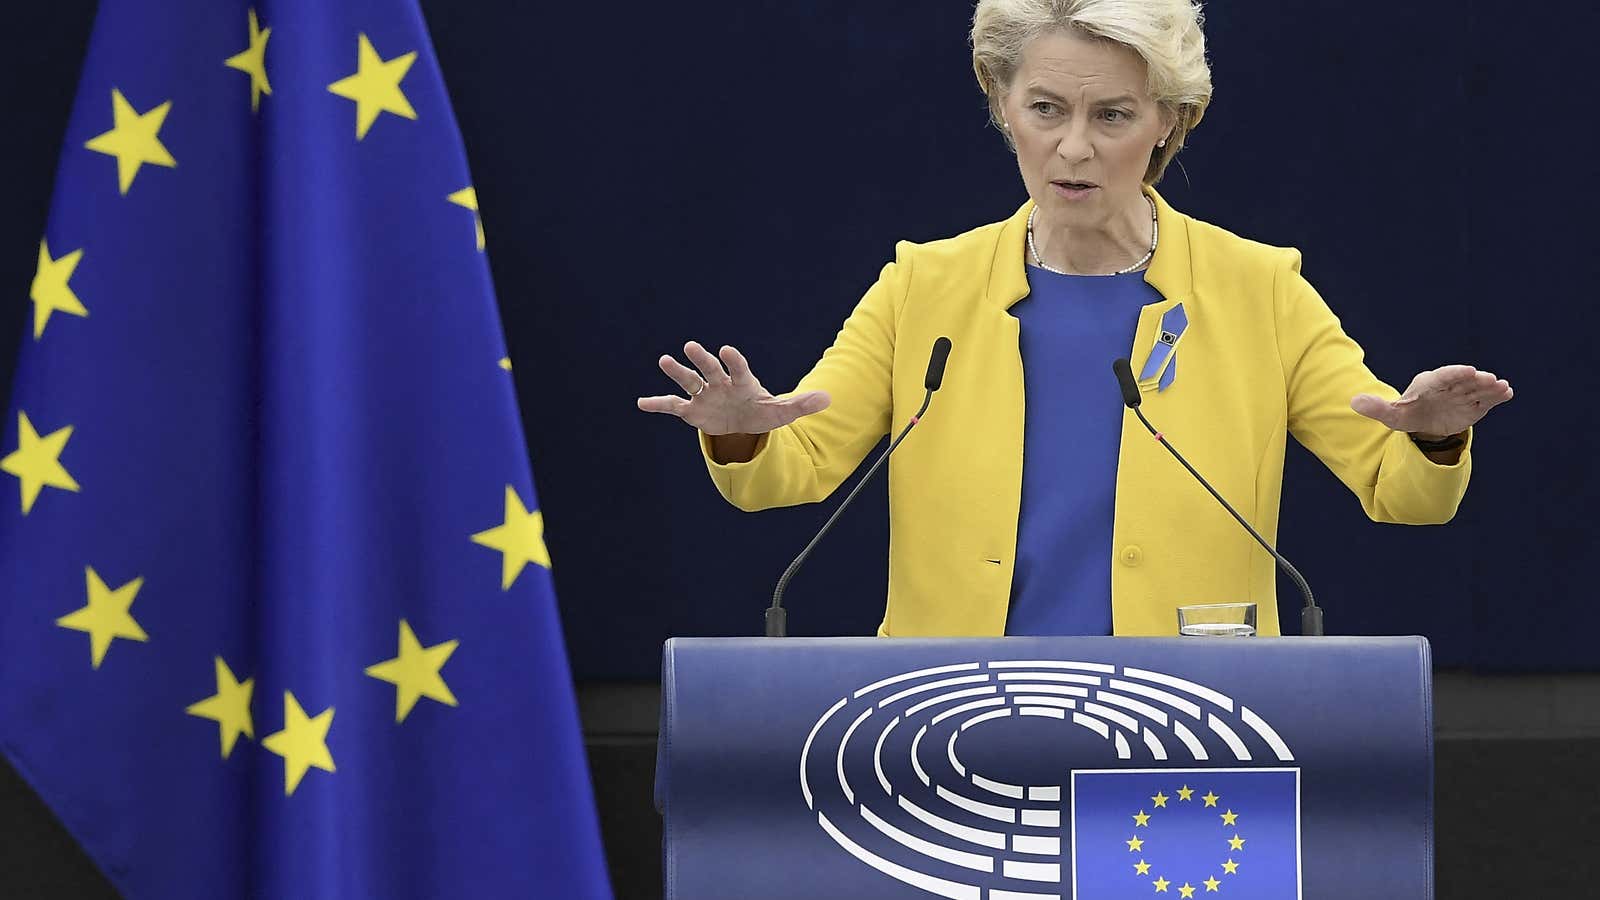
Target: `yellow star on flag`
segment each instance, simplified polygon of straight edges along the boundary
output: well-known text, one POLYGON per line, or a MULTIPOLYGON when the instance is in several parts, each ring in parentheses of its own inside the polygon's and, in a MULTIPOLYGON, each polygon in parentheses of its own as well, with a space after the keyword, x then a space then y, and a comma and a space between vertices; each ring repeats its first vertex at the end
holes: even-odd
POLYGON ((1219 892, 1220 881, 1212 876, 1202 883, 1206 885, 1207 892, 1219 892))
POLYGON ((329 85, 327 90, 336 95, 354 101, 357 105, 356 130, 358 141, 364 138, 381 113, 387 112, 415 121, 418 116, 400 87, 400 83, 416 60, 417 52, 413 51, 387 61, 381 58, 363 32, 358 39, 358 72, 329 85))
POLYGON ((1143 876, 1148 874, 1151 865, 1141 859, 1141 861, 1134 866, 1137 874, 1143 876))
POLYGON ((332 707, 309 719, 291 691, 284 691, 284 729, 262 738, 261 744, 264 748, 284 758, 285 774, 285 796, 291 796, 310 767, 315 767, 330 772, 336 771, 333 759, 325 742, 335 711, 332 707))
POLYGON ((508 356, 501 359, 498 364, 501 369, 508 372, 512 371, 512 362, 508 356))
POLYGON ((475 190, 472 185, 450 194, 447 198, 449 202, 473 211, 476 229, 477 249, 483 251, 486 245, 485 234, 475 190))
POLYGON ((1223 863, 1223 868, 1226 874, 1235 874, 1239 865, 1240 864, 1230 859, 1223 863))
POLYGON ((1233 838, 1229 839, 1230 849, 1235 850, 1242 850, 1245 841, 1236 834, 1233 838))
POLYGON ((127 194, 141 166, 147 163, 172 168, 178 165, 157 136, 173 104, 170 100, 145 113, 138 113, 115 87, 112 92, 114 123, 112 130, 97 136, 86 143, 87 149, 115 157, 117 161, 120 193, 127 194))
POLYGON ((1171 883, 1160 876, 1154 883, 1156 892, 1168 892, 1168 887, 1171 883))
POLYGON ((1184 898, 1192 898, 1195 890, 1195 888, 1186 882, 1184 885, 1179 888, 1180 896, 1184 898))
POLYGON ((214 657, 216 693, 185 708, 186 714, 212 720, 218 723, 221 743, 221 754, 224 759, 229 757, 239 734, 253 739, 253 723, 249 707, 253 690, 253 678, 239 683, 221 656, 214 657))
POLYGON ((1179 789, 1177 793, 1179 794, 1180 801, 1190 801, 1194 790, 1189 788, 1186 785, 1179 789))
POLYGON ((21 490, 21 509, 24 516, 29 513, 43 488, 47 486, 75 492, 80 491, 80 486, 61 464, 59 458, 73 431, 73 426, 67 426, 41 438, 24 411, 19 411, 18 449, 0 460, 0 470, 19 478, 21 490))
POLYGON ((1160 808, 1166 807, 1166 803, 1170 798, 1163 793, 1157 792, 1159 793, 1151 798, 1155 807, 1160 808))
POLYGON ((85 606, 56 620, 57 626, 89 633, 91 641, 92 668, 98 669, 114 639, 121 638, 145 642, 148 636, 131 615, 129 610, 143 584, 143 577, 137 578, 114 590, 110 589, 92 567, 86 567, 87 601, 85 606))
POLYGON ((1129 845, 1130 852, 1133 852, 1142 850, 1143 841, 1136 837, 1125 842, 1129 845))
POLYGON ((1236 820, 1238 815, 1229 810, 1220 816, 1223 822, 1223 824, 1231 826, 1236 824, 1236 820))
POLYGON ((1148 827, 1149 815, 1145 813, 1141 809, 1140 813, 1134 815, 1133 818, 1136 824, 1136 827, 1148 827))
POLYGON ((1203 798, 1206 807, 1215 807, 1219 798, 1218 796, 1210 792, 1208 792, 1203 798))
POLYGON ((249 42, 248 48, 225 60, 225 66, 250 75, 251 87, 252 111, 259 111, 259 100, 262 94, 270 96, 272 92, 265 65, 265 56, 266 46, 272 31, 271 27, 264 29, 260 28, 256 12, 252 7, 248 12, 249 42))
POLYGON ((505 489, 504 524, 473 535, 472 542, 503 552, 502 590, 508 590, 528 562, 534 563, 548 569, 552 566, 544 540, 542 512, 527 510, 513 487, 508 484, 505 489))
POLYGON ((41 240, 37 268, 30 292, 30 298, 34 304, 34 339, 40 339, 50 316, 53 312, 60 312, 86 318, 88 312, 72 289, 69 283, 83 254, 83 249, 74 250, 57 259, 52 259, 46 241, 41 240))
POLYGON ((425 696, 450 706, 457 706, 457 701, 441 676, 440 670, 458 646, 458 640, 452 640, 429 647, 423 648, 406 620, 400 619, 399 652, 397 657, 368 667, 364 670, 368 676, 396 685, 396 723, 402 722, 413 708, 420 697, 425 696))

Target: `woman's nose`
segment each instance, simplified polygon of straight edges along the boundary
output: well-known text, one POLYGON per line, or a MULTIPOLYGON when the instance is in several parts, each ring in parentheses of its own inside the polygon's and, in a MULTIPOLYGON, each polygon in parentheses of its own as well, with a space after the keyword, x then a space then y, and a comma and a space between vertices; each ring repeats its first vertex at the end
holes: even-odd
POLYGON ((1089 160, 1093 155, 1093 147, 1089 140, 1087 126, 1075 123, 1069 123, 1057 146, 1057 153, 1065 161, 1073 163, 1089 160))

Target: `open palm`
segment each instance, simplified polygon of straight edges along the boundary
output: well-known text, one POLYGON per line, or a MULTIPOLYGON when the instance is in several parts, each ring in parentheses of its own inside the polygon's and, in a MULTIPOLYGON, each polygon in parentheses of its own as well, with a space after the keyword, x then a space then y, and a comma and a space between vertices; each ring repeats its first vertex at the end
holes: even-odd
POLYGON ((784 398, 776 398, 762 386, 743 355, 733 346, 722 346, 719 360, 696 341, 685 344, 684 353, 695 368, 686 367, 668 354, 657 360, 661 370, 689 394, 690 398, 668 395, 638 398, 637 405, 641 411, 674 415, 708 435, 765 433, 827 408, 831 401, 824 391, 812 391, 784 398))
POLYGON ((1507 381, 1468 365, 1451 365, 1419 373, 1399 399, 1391 402, 1367 393, 1353 398, 1351 405, 1356 412, 1381 422, 1393 430, 1429 436, 1441 437, 1460 433, 1477 423, 1494 407, 1513 399, 1513 390, 1507 381))

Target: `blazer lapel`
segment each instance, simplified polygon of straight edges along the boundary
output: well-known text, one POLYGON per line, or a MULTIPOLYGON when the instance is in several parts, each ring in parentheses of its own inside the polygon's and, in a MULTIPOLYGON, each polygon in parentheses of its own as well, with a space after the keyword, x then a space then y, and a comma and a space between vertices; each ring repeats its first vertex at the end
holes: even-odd
POLYGON ((1130 359, 1142 390, 1165 391, 1175 383, 1177 372, 1177 351, 1184 337, 1194 326, 1193 280, 1187 219, 1172 209, 1154 189, 1146 187, 1146 191, 1156 204, 1159 239, 1155 256, 1145 274, 1145 280, 1162 295, 1163 300, 1142 308, 1131 350, 1130 359))

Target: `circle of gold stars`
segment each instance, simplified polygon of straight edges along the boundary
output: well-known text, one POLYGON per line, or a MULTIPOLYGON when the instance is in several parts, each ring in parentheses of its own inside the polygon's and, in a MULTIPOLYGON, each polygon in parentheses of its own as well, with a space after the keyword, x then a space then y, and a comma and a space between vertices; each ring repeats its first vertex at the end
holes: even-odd
MULTIPOLYGON (((365 674, 396 687, 396 724, 403 722, 423 697, 454 707, 458 704, 440 671, 460 643, 456 639, 424 647, 407 620, 399 620, 398 656, 365 667, 365 674)), ((284 728, 261 739, 261 747, 284 759, 285 796, 292 796, 311 767, 335 773, 335 761, 326 740, 336 712, 331 706, 314 716, 308 715, 292 691, 284 691, 284 728)), ((254 719, 250 708, 255 679, 239 680, 221 656, 214 658, 216 693, 185 708, 189 715, 214 721, 218 724, 222 759, 229 759, 239 736, 254 738, 254 719)), ((73 625, 62 619, 63 627, 98 626, 93 632, 96 667, 112 637, 128 637, 143 641, 142 630, 137 635, 116 630, 137 631, 138 627, 125 613, 141 582, 136 581, 110 595, 90 569, 90 608, 108 607, 108 599, 96 600, 95 584, 101 585, 98 593, 120 599, 108 612, 97 613, 99 619, 89 620, 82 611, 73 615, 84 620, 73 625)))
MULTIPOLYGON (((131 99, 115 84, 110 89, 109 128, 88 139, 81 147, 114 160, 118 193, 127 197, 136 180, 147 185, 151 166, 176 170, 179 164, 161 134, 174 107, 173 99, 137 94, 131 99)), ((383 114, 412 121, 419 117, 401 84, 420 54, 414 49, 385 60, 364 32, 356 35, 355 72, 326 86, 327 93, 355 103, 354 139, 363 141, 383 114)), ((19 480, 21 515, 29 516, 47 487, 71 494, 82 490, 68 468, 74 425, 53 420, 42 430, 19 408, 15 449, 0 449, 0 472, 19 480)), ((404 723, 424 698, 452 708, 458 705, 442 671, 460 643, 453 638, 425 646, 406 619, 399 619, 397 656, 371 663, 362 670, 369 678, 394 686, 396 724, 404 723)), ((129 577, 113 588, 93 567, 85 566, 83 606, 54 620, 57 627, 87 634, 91 667, 98 671, 118 642, 146 642, 150 639, 134 615, 133 605, 145 586, 144 577, 129 577)), ((284 759, 284 796, 293 795, 311 769, 337 771, 328 740, 335 712, 331 706, 311 715, 293 691, 283 690, 282 728, 259 739, 260 747, 284 759)), ((85 248, 66 242, 52 251, 48 240, 40 240, 36 273, 28 295, 33 305, 33 340, 39 342, 66 316, 88 318, 89 310, 71 283, 85 257, 85 248)), ((512 485, 505 485, 502 523, 470 535, 472 542, 501 553, 501 587, 507 591, 529 564, 548 569, 551 562, 543 540, 543 513, 524 504, 512 485)), ((212 658, 215 692, 184 707, 186 715, 216 723, 221 759, 229 760, 240 739, 257 740, 256 719, 252 712, 257 678, 237 675, 220 654, 212 658)), ((251 111, 260 114, 262 98, 274 95, 266 58, 273 32, 250 7, 245 22, 244 49, 222 59, 222 66, 248 77, 251 111)), ((475 189, 469 184, 444 199, 473 213, 477 250, 484 251, 485 237, 475 189)), ((499 359, 499 367, 510 372, 510 358, 499 359)))
MULTIPOLYGON (((1130 853, 1142 852, 1145 840, 1139 837, 1138 829, 1147 828, 1155 813, 1142 809, 1131 816, 1134 823, 1134 836, 1125 842, 1130 853)), ((1209 791, 1198 799, 1205 808, 1219 808, 1226 810, 1217 814, 1224 827, 1236 826, 1239 815, 1230 808, 1218 806, 1221 797, 1209 791)), ((1246 841, 1236 831, 1228 841, 1230 855, 1220 866, 1222 875, 1236 875, 1240 864, 1233 859, 1231 853, 1242 852, 1246 841)), ((1170 893, 1174 884, 1158 872, 1151 883, 1155 893, 1170 893)), ((1160 790, 1150 798, 1153 810, 1171 809, 1168 804, 1174 799, 1160 790)), ((1223 882, 1213 874, 1200 883, 1206 893, 1220 893, 1223 882)), ((1133 866, 1136 877, 1150 878, 1152 866, 1141 857, 1133 866)), ((1194 790, 1186 784, 1176 790, 1178 803, 1195 802, 1194 790)), ((1179 898, 1193 898, 1200 887, 1188 882, 1176 887, 1179 898)))

